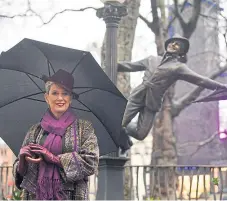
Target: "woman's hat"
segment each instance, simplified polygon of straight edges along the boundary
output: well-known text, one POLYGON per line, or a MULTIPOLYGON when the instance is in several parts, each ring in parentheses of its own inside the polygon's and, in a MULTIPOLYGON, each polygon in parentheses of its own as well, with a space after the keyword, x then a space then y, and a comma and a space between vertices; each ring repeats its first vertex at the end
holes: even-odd
POLYGON ((56 72, 56 73, 49 77, 45 75, 42 76, 42 79, 45 83, 49 81, 53 82, 60 85, 67 90, 67 91, 72 92, 74 83, 74 79, 71 73, 69 73, 66 71, 61 69, 56 72))
POLYGON ((176 34, 171 38, 167 39, 165 42, 165 49, 167 52, 167 48, 169 44, 175 41, 179 41, 183 42, 184 46, 183 44, 184 48, 181 50, 184 51, 180 53, 185 54, 188 52, 190 45, 189 40, 187 38, 183 37, 178 34, 176 34))

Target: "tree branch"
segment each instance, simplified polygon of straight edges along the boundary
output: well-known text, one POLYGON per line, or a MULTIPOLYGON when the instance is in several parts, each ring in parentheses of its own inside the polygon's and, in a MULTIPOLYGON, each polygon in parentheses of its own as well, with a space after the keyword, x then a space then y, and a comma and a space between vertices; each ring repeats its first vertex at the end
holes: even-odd
POLYGON ((203 141, 199 142, 189 142, 182 144, 177 147, 178 151, 178 156, 191 156, 191 157, 196 153, 205 145, 211 142, 215 139, 218 134, 218 132, 216 132, 207 139, 203 141), (183 149, 187 148, 187 151, 189 146, 190 146, 196 146, 196 149, 191 153, 187 153, 188 152, 186 151, 181 151, 181 149, 185 150, 183 149), (185 152, 183 153, 187 152, 185 153, 187 154, 183 154, 182 152, 185 152), (180 152, 182 153, 181 155, 180 152))
POLYGON ((198 20, 200 14, 201 8, 201 0, 194 0, 193 3, 193 7, 194 7, 192 16, 189 22, 189 24, 196 24, 198 20))
POLYGON ((225 32, 221 34, 223 35, 226 47, 227 49, 227 17, 225 17, 220 11, 220 15, 225 21, 225 32))
POLYGON ((41 16, 33 9, 32 10, 32 6, 30 0, 27 0, 27 5, 28 7, 26 11, 24 12, 26 13, 21 14, 17 14, 10 16, 4 15, 0 15, 0 17, 5 18, 14 19, 12 18, 21 17, 35 16, 38 17, 41 21, 43 24, 44 22, 41 16))
MULTIPOLYGON (((190 38, 196 27, 200 13, 201 9, 201 0, 194 0, 193 3, 193 10, 192 15, 188 23, 185 22, 182 16, 179 12, 178 7, 178 0, 174 0, 174 4, 175 10, 174 8, 174 13, 176 17, 179 21, 182 28, 183 29, 184 37, 189 38, 190 38)), ((185 4, 187 3, 186 1, 185 4)))
POLYGON ((154 29, 153 22, 151 22, 145 18, 145 17, 140 14, 139 13, 139 17, 152 31, 152 32, 156 31, 154 29))
POLYGON ((158 9, 157 0, 151 0, 151 4, 152 12, 153 22, 154 34, 158 36, 159 34, 160 36, 160 20, 158 14, 158 9))
POLYGON ((200 15, 201 7, 201 0, 194 0, 193 3, 193 10, 192 15, 186 27, 183 28, 185 28, 184 32, 184 36, 187 38, 190 38, 195 29, 197 25, 198 19, 200 15))
POLYGON ((199 56, 204 55, 210 53, 208 54, 213 54, 215 56, 223 59, 226 60, 226 57, 225 56, 220 54, 220 53, 213 51, 204 51, 199 53, 193 54, 190 55, 190 59, 192 59, 199 56))
POLYGON ((207 18, 208 20, 211 19, 215 21, 217 21, 219 19, 216 17, 209 16, 201 13, 199 15, 204 18, 207 18))
POLYGON ((56 13, 47 21, 43 23, 45 25, 49 23, 56 17, 60 14, 67 12, 79 12, 84 11, 88 9, 92 9, 97 11, 99 9, 92 7, 84 7, 86 8, 76 9, 65 9, 61 11, 56 13))
POLYGON ((4 15, 0 15, 0 17, 4 18, 8 18, 12 19, 18 17, 26 17, 31 16, 31 13, 33 17, 34 16, 38 17, 41 21, 43 25, 49 24, 52 20, 53 20, 60 14, 67 12, 77 12, 84 11, 88 9, 98 10, 97 8, 91 7, 87 7, 79 9, 65 9, 61 11, 54 14, 49 20, 45 22, 41 16, 40 14, 39 14, 33 9, 32 8, 30 0, 27 0, 27 3, 28 7, 26 11, 24 12, 26 13, 21 14, 17 14, 10 16, 4 15))
POLYGON ((139 17, 151 30, 155 35, 159 35, 160 33, 160 28, 159 23, 160 25, 160 20, 158 14, 158 9, 157 0, 151 0, 151 4, 152 14, 153 19, 152 22, 149 21, 144 17, 140 14, 139 17))
POLYGON ((187 26, 187 22, 186 24, 182 16, 179 12, 178 7, 178 0, 174 0, 174 6, 175 10, 174 8, 174 13, 176 17, 179 21, 183 30, 187 29, 185 27, 187 26))
MULTIPOLYGON (((176 15, 175 14, 173 18, 172 16, 172 18, 169 22, 167 28, 166 27, 165 31, 168 31, 170 27, 171 27, 173 22, 177 19, 176 15)), ((181 8, 180 12, 181 14, 184 10, 188 2, 188 0, 185 0, 182 7, 181 8)))
MULTIPOLYGON (((173 117, 175 117, 179 115, 181 111, 190 105, 192 101, 196 100, 198 98, 200 94, 204 89, 203 87, 196 87, 196 88, 184 96, 180 99, 174 102, 173 101, 172 113, 173 117)), ((209 77, 210 79, 214 79, 218 77, 221 74, 227 70, 227 65, 223 66, 225 67, 220 67, 217 71, 213 72, 209 77)))

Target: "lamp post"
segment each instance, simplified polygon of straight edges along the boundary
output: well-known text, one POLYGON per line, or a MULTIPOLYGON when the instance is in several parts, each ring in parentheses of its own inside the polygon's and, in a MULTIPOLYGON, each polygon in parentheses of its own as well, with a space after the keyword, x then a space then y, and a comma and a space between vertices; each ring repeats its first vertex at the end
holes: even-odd
POLYGON ((96 15, 104 20, 106 24, 106 54, 104 63, 106 71, 106 73, 114 84, 116 85, 117 79, 117 34, 118 28, 121 18, 127 15, 127 10, 126 6, 122 3, 126 0, 100 0, 104 3, 104 7, 98 9, 96 15))
MULTIPOLYGON (((116 85, 117 83, 117 60, 118 62, 117 53, 117 34, 118 28, 121 18, 127 15, 127 7, 123 4, 125 0, 100 0, 104 3, 104 7, 98 9, 96 13, 97 17, 101 18, 105 21, 106 25, 106 51, 104 63, 106 73, 112 82, 116 85)), ((97 193, 96 200, 124 200, 124 165, 128 158, 120 156, 116 153, 100 157, 99 162, 98 188, 97 193)))

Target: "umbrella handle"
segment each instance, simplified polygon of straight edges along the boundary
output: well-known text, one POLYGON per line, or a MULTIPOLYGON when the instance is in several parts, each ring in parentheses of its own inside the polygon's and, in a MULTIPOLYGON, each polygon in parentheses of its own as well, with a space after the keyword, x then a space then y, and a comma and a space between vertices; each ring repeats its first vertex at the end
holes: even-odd
POLYGON ((37 163, 41 162, 43 160, 41 156, 38 158, 34 158, 27 156, 26 155, 25 159, 30 162, 37 163))

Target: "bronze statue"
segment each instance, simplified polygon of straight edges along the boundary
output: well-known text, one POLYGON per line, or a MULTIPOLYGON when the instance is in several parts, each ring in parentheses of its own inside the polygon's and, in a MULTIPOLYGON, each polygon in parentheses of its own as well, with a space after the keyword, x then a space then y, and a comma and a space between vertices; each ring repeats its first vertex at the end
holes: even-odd
MULTIPOLYGON (((133 63, 127 62, 123 62, 118 64, 118 72, 128 72, 145 71, 142 83, 133 90, 129 96, 122 123, 123 128, 122 131, 133 137, 138 140, 144 140, 153 126, 153 122, 156 114, 160 109, 162 105, 164 95, 168 88, 178 80, 183 80, 196 85, 209 89, 213 90, 220 89, 226 89, 227 85, 217 82, 206 77, 200 75, 188 68, 186 64, 187 60, 187 54, 190 45, 188 39, 185 38, 178 35, 176 35, 172 38, 166 40, 165 45, 165 49, 166 51, 163 57, 159 57, 151 56, 140 61, 134 62, 133 63), (138 121, 136 122, 130 121, 139 113, 138 121)), ((132 145, 130 139, 128 139, 128 143, 132 145)))

